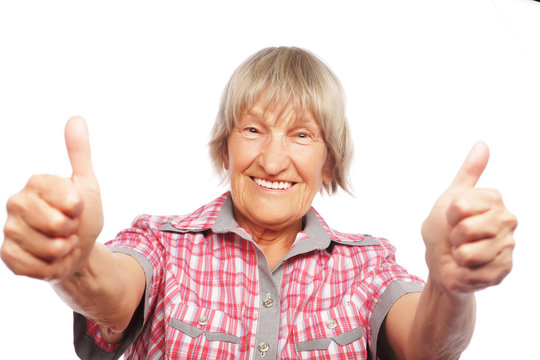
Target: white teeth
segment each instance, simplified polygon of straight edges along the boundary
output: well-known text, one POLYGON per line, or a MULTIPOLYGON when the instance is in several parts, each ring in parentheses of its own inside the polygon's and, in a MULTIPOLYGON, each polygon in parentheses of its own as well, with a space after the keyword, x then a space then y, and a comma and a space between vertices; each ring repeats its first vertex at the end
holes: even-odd
POLYGON ((273 189, 287 189, 291 187, 293 183, 289 182, 285 182, 281 181, 280 182, 276 181, 275 182, 263 180, 264 179, 254 178, 254 181, 259 185, 266 188, 273 189))

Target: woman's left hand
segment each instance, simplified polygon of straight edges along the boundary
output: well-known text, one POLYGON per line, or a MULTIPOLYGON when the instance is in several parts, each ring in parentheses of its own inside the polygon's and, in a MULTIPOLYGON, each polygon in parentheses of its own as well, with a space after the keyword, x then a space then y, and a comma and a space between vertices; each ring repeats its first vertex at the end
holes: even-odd
POLYGON ((513 249, 515 245, 513 234, 518 220, 504 206, 501 195, 497 190, 491 189, 475 188, 476 183, 486 167, 489 157, 489 150, 484 143, 478 142, 472 149, 450 186, 437 201, 422 227, 422 234, 426 247, 426 261, 430 272, 429 277, 434 285, 454 295, 469 294, 487 287, 499 284, 511 270, 513 249))

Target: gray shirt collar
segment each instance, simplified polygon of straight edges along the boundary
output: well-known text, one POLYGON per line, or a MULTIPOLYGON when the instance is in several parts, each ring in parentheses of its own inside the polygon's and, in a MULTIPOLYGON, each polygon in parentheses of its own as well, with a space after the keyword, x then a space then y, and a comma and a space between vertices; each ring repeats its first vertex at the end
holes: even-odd
MULTIPOLYGON (((302 249, 299 253, 301 253, 317 249, 326 249, 330 244, 331 240, 329 235, 321 221, 312 208, 310 209, 304 217, 304 231, 308 237, 308 238, 297 244, 291 251, 298 247, 302 249)), ((239 227, 234 217, 232 196, 229 195, 222 206, 218 216, 214 224, 211 229, 215 233, 219 233, 234 232, 246 239, 251 240, 244 230, 239 227)))
MULTIPOLYGON (((375 246, 380 245, 380 241, 368 235, 361 235, 356 239, 352 239, 340 236, 327 226, 314 209, 310 209, 303 218, 304 224, 303 232, 308 236, 296 243, 285 257, 283 261, 294 256, 316 250, 323 250, 328 249, 333 242, 346 245, 357 246, 375 246)), ((220 209, 216 219, 210 229, 215 233, 225 233, 232 232, 249 241, 253 240, 246 230, 240 227, 234 218, 233 203, 231 196, 229 192, 220 209)), ((194 228, 179 228, 170 222, 166 222, 160 228, 161 231, 182 233, 203 231, 208 229, 208 227, 194 228)))

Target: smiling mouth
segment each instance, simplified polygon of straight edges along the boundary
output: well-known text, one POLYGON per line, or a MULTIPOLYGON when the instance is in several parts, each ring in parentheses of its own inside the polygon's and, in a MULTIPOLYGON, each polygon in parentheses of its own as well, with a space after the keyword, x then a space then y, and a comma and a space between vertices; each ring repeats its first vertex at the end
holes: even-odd
POLYGON ((270 181, 258 178, 252 177, 251 178, 256 184, 260 186, 268 189, 281 190, 285 190, 296 184, 295 182, 279 181, 270 181))

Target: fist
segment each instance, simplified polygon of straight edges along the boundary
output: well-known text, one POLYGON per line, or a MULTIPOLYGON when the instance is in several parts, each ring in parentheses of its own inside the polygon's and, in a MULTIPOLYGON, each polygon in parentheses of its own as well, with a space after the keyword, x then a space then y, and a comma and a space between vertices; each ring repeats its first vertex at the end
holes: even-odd
POLYGON ((500 283, 511 270, 514 241, 513 234, 518 221, 505 207, 501 195, 497 190, 476 188, 476 184, 487 164, 489 157, 489 151, 486 145, 480 142, 474 146, 450 186, 437 201, 422 227, 422 234, 426 247, 426 260, 429 270, 429 276, 433 283, 447 291, 456 294, 468 294, 500 283))
POLYGON ((8 267, 16 274, 46 280, 61 280, 83 268, 103 225, 103 215, 99 187, 92 167, 87 127, 83 118, 75 117, 68 121, 65 131, 66 145, 73 172, 72 178, 62 178, 51 175, 35 175, 28 182, 23 190, 9 199, 7 206, 8 215, 4 229, 5 238, 1 250, 1 257, 8 267))

